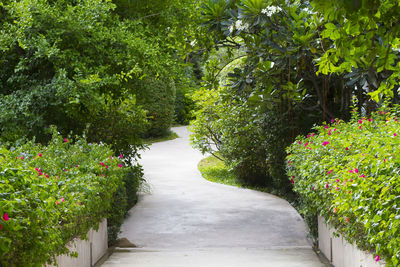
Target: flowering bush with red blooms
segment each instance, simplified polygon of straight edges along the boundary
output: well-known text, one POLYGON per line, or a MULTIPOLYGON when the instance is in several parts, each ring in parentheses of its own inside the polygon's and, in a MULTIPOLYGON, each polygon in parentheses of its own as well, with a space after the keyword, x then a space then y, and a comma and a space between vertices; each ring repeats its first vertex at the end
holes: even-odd
POLYGON ((96 228, 103 217, 113 216, 112 204, 115 192, 123 185, 123 178, 130 169, 125 167, 123 160, 117 156, 113 156, 113 152, 108 146, 100 144, 90 144, 81 138, 65 140, 55 132, 51 141, 47 146, 38 145, 32 142, 28 142, 18 147, 6 148, 1 145, 0 150, 0 266, 41 266, 45 263, 51 261, 55 255, 66 253, 65 244, 75 237, 84 237, 91 227, 96 228))
POLYGON ((316 134, 300 137, 288 148, 288 158, 287 170, 295 191, 300 194, 302 203, 302 212, 305 217, 318 214, 324 217, 328 223, 332 225, 350 242, 357 244, 361 249, 371 251, 375 256, 375 260, 385 259, 388 266, 399 266, 400 262, 400 129, 400 123, 393 111, 387 112, 381 111, 374 114, 369 118, 359 118, 356 114, 348 124, 334 118, 329 125, 315 127, 316 134))

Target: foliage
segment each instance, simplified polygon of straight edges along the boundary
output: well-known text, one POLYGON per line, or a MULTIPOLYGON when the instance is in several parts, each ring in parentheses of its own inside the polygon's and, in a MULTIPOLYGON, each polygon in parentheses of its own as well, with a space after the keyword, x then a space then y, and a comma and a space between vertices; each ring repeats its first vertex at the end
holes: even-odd
POLYGON ((120 231, 120 227, 129 209, 135 205, 137 201, 137 194, 139 189, 144 182, 143 175, 143 168, 138 164, 128 167, 123 176, 123 182, 118 188, 114 194, 113 199, 111 205, 111 211, 112 211, 109 215, 107 222, 108 240, 109 245, 113 245, 117 238, 120 231))
POLYGON ((397 96, 400 69, 399 52, 400 40, 398 37, 400 32, 400 24, 398 20, 398 15, 400 11, 400 3, 397 1, 386 1, 382 0, 366 1, 357 0, 355 1, 337 1, 329 2, 318 0, 313 0, 312 3, 316 10, 322 14, 324 19, 324 29, 321 34, 322 37, 321 44, 324 48, 324 52, 319 61, 319 72, 324 73, 338 73, 342 72, 347 73, 351 83, 364 88, 377 103, 384 95, 393 97, 395 92, 397 96))
POLYGON ((2 177, 0 184, 0 212, 3 218, 0 222, 0 263, 5 266, 40 266, 49 261, 54 260, 54 256, 68 252, 64 244, 76 237, 84 237, 91 227, 96 228, 103 217, 113 217, 126 207, 118 207, 114 201, 115 194, 120 194, 117 190, 124 187, 123 177, 129 177, 131 181, 133 175, 139 174, 142 170, 135 168, 127 168, 119 156, 115 156, 109 146, 88 143, 82 138, 73 139, 60 136, 53 129, 53 137, 47 146, 38 145, 30 141, 8 149, 2 144, 0 158, 0 173, 2 177))
POLYGON ((343 235, 349 242, 356 243, 360 248, 373 251, 381 257, 385 259, 389 266, 398 266, 400 262, 400 224, 400 193, 399 186, 400 182, 399 169, 400 164, 397 152, 400 142, 399 137, 400 125, 395 112, 390 111, 373 113, 371 117, 359 117, 355 111, 352 119, 348 124, 338 119, 332 120, 331 124, 314 127, 314 132, 305 136, 299 136, 296 140, 288 149, 288 172, 295 191, 299 193, 303 202, 301 212, 305 215, 313 215, 320 214, 343 235))

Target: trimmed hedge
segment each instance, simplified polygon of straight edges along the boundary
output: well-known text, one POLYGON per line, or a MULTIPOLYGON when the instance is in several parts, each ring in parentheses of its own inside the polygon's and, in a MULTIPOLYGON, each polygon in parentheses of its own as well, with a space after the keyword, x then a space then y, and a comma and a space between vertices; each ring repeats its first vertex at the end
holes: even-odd
POLYGON ((305 137, 300 135, 288 149, 288 174, 296 192, 300 193, 302 204, 301 213, 308 218, 319 213, 345 237, 349 242, 357 244, 361 249, 372 251, 375 255, 375 260, 385 259, 388 266, 398 266, 400 262, 400 158, 400 123, 393 113, 380 111, 369 118, 354 116, 349 124, 337 119, 331 121, 331 124, 315 127, 315 133, 311 133, 305 137))
POLYGON ((124 179, 133 169, 125 167, 121 158, 113 155, 113 151, 107 145, 87 143, 84 138, 77 138, 73 142, 68 138, 60 137, 53 129, 53 138, 47 146, 38 145, 31 141, 16 147, 7 148, 1 145, 0 152, 0 218, 0 266, 41 266, 46 262, 50 263, 56 255, 69 253, 64 244, 76 237, 84 237, 91 227, 96 228, 102 219, 121 212, 117 206, 112 204, 117 189, 124 188, 124 179))

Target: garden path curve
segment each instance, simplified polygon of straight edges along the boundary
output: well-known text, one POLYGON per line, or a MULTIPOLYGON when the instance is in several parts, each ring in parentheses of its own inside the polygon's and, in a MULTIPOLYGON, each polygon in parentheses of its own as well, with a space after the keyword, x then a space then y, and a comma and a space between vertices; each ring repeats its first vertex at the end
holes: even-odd
POLYGON ((212 183, 202 178, 196 166, 203 156, 189 145, 187 127, 177 127, 172 129, 181 137, 173 140, 153 144, 142 156, 141 163, 144 167, 146 179, 151 188, 149 193, 141 195, 139 202, 130 211, 122 226, 119 237, 126 238, 138 248, 117 248, 102 266, 107 267, 121 266, 154 267, 222 267, 285 266, 292 267, 296 266, 313 267, 325 266, 312 249, 306 237, 306 228, 302 219, 292 206, 284 200, 272 195, 251 190, 212 183))

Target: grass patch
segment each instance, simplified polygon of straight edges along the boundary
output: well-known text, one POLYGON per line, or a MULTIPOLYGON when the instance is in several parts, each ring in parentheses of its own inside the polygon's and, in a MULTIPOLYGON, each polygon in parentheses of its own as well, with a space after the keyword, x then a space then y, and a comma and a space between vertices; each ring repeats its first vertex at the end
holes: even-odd
POLYGON ((208 157, 203 159, 199 162, 198 167, 204 179, 209 180, 209 181, 234 186, 243 187, 243 185, 221 160, 213 156, 208 157))
POLYGON ((283 192, 275 188, 259 186, 254 186, 246 184, 242 181, 226 166, 224 162, 217 158, 211 155, 201 160, 198 165, 198 168, 204 178, 209 181, 222 184, 246 188, 263 192, 272 194, 280 197, 285 199, 290 202, 295 208, 297 204, 296 202, 297 198, 295 194, 291 192, 283 192))
POLYGON ((169 133, 167 135, 159 137, 151 137, 144 140, 144 142, 148 145, 150 145, 154 143, 166 141, 173 140, 177 138, 179 138, 178 134, 172 131, 169 131, 169 133))

